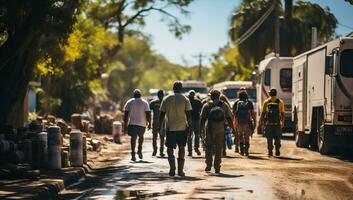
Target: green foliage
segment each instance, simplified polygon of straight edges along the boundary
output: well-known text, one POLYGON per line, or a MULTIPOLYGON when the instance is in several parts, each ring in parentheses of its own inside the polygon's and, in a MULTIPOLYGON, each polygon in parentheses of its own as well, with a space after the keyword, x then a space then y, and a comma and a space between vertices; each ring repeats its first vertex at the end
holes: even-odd
POLYGON ((188 14, 186 7, 194 0, 134 0, 130 1, 124 0, 93 0, 91 4, 88 7, 88 14, 94 19, 105 27, 108 28, 114 28, 117 32, 120 48, 123 43, 126 33, 134 27, 134 28, 145 25, 145 16, 152 12, 156 12, 161 14, 161 21, 165 22, 170 32, 174 33, 177 38, 181 38, 183 34, 189 32, 191 28, 189 25, 182 24, 179 19, 174 15, 172 11, 177 11, 184 15, 188 14))
POLYGON ((242 64, 244 63, 241 57, 237 48, 232 48, 227 46, 221 49, 220 49, 218 53, 213 56, 210 72, 210 75, 208 81, 211 84, 213 84, 224 81, 241 80, 250 80, 252 72, 255 69, 242 64))
POLYGON ((81 4, 81 0, 72 0, 68 1, 56 0, 30 0, 7 0, 5 1, 0 1, 0 94, 3 98, 0 99, 0 123, 11 123, 11 121, 17 121, 10 118, 10 113, 15 110, 19 110, 18 106, 21 106, 27 90, 29 80, 31 79, 33 70, 37 61, 38 61, 40 52, 45 52, 49 44, 57 44, 65 40, 72 30, 72 26, 76 19, 81 4))
POLYGON ((347 2, 353 5, 353 0, 344 0, 347 2))
POLYGON ((68 118, 74 112, 79 112, 85 109, 89 98, 95 95, 101 100, 107 98, 107 93, 100 81, 100 72, 109 66, 109 62, 101 62, 104 55, 108 49, 115 45, 117 41, 114 35, 103 27, 96 24, 89 18, 79 17, 73 31, 69 36, 66 43, 62 43, 52 51, 47 54, 44 61, 38 63, 37 68, 39 73, 43 78, 43 87, 46 93, 41 96, 42 108, 47 112, 46 105, 54 104, 57 109, 52 109, 62 117, 68 118), (55 104, 57 99, 60 99, 60 104, 55 104), (63 72, 61 73, 55 73, 55 70, 63 72))
MULTIPOLYGON (((311 28, 315 26, 320 30, 318 33, 318 43, 325 43, 333 37, 337 22, 335 17, 328 8, 321 8, 318 4, 301 1, 296 1, 293 7, 293 13, 292 18, 287 19, 290 14, 286 14, 286 20, 281 19, 280 23, 281 43, 281 55, 286 56, 293 56, 310 49, 311 32, 311 28)), ((272 52, 274 48, 274 25, 275 21, 274 14, 273 12, 264 23, 244 42, 238 47, 241 55, 244 59, 245 63, 249 65, 252 60, 256 63, 263 59, 266 54, 272 52)), ((229 33, 232 41, 234 42, 252 26, 272 5, 272 1, 254 0, 243 0, 240 6, 234 10, 234 14, 231 19, 231 24, 232 28, 229 33)), ((291 8, 290 4, 294 1, 286 1, 286 7, 291 8)), ((282 7, 280 7, 280 16, 284 13, 282 7)))

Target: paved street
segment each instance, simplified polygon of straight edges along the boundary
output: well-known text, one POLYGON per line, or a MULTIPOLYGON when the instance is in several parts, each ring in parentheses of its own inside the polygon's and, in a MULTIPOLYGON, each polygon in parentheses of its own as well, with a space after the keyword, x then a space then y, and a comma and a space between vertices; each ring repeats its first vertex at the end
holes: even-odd
POLYGON ((223 159, 221 174, 204 173, 205 166, 203 157, 195 157, 186 159, 186 177, 182 178, 178 177, 172 178, 168 177, 168 163, 166 158, 151 157, 152 152, 150 136, 148 132, 144 147, 144 159, 135 163, 130 161, 129 150, 122 152, 127 155, 114 168, 112 165, 113 172, 106 178, 101 181, 92 181, 84 189, 78 184, 61 193, 61 198, 74 199, 136 199, 140 198, 167 199, 348 199, 352 199, 353 193, 353 158, 338 158, 323 156, 316 152, 306 149, 298 149, 290 138, 284 138, 282 146, 282 156, 277 158, 268 158, 266 150, 265 139, 258 136, 251 140, 250 155, 247 159, 228 149, 228 157, 223 159))

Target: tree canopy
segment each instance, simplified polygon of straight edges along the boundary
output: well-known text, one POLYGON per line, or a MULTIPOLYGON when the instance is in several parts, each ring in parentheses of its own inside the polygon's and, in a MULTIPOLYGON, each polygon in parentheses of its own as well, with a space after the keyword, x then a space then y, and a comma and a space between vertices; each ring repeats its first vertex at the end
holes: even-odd
POLYGON ((0 1, 0 80, 0 114, 0 123, 10 123, 10 114, 18 115, 21 111, 20 106, 16 107, 20 110, 14 111, 15 105, 21 105, 27 90, 28 83, 31 78, 33 70, 43 44, 49 43, 57 43, 65 41, 75 21, 81 2, 80 0, 60 1, 62 0, 49 0, 45 1, 39 0, 34 0, 30 1, 24 0, 13 0, 9 1, 0 1))
MULTIPOLYGON (((316 27, 320 30, 318 33, 318 43, 324 43, 331 39, 334 35, 337 24, 337 21, 334 15, 330 12, 329 8, 323 8, 317 4, 309 2, 300 1, 296 1, 294 5, 292 0, 285 0, 286 14, 281 5, 280 7, 280 16, 286 15, 284 18, 280 18, 281 54, 283 56, 294 56, 311 48, 311 33, 312 27, 316 27)), ((239 45, 239 50, 244 59, 246 64, 257 63, 267 54, 273 51, 274 47, 274 30, 275 16, 273 11, 263 23, 249 38, 239 45)), ((239 7, 234 10, 231 20, 231 28, 229 33, 232 42, 236 42, 238 38, 242 36, 254 23, 270 9, 273 4, 273 1, 254 0, 243 0, 239 7)))

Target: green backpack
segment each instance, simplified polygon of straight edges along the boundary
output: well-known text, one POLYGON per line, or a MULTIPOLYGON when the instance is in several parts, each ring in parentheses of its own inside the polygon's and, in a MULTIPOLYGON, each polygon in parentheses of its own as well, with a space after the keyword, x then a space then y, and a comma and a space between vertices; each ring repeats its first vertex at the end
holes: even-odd
POLYGON ((274 125, 279 124, 280 120, 280 114, 279 105, 280 101, 278 98, 275 102, 271 101, 267 104, 267 117, 266 115, 267 122, 274 125))
POLYGON ((249 123, 250 116, 249 111, 249 102, 246 100, 239 100, 237 103, 237 107, 236 111, 238 122, 241 124, 245 124, 249 123))

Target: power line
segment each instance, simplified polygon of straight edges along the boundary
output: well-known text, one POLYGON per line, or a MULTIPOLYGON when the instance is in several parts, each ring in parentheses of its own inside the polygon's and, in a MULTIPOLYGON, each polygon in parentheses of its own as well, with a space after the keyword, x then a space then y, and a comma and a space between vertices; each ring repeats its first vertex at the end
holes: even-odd
POLYGON ((259 18, 244 34, 236 40, 235 44, 236 46, 239 45, 249 38, 264 22, 270 15, 274 10, 275 9, 275 5, 272 5, 264 14, 264 15, 259 18))
POLYGON ((201 53, 197 54, 199 55, 192 56, 195 57, 197 57, 199 60, 199 72, 198 77, 201 81, 202 75, 202 62, 204 58, 207 58, 207 56, 201 53))
POLYGON ((353 27, 339 23, 337 24, 339 25, 346 28, 353 30, 353 27))

